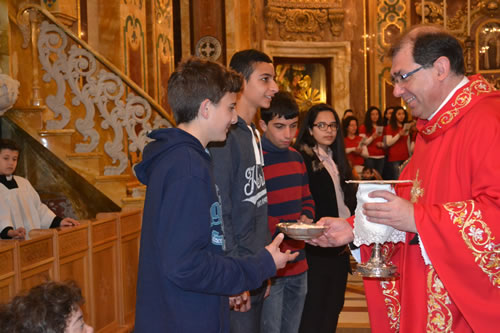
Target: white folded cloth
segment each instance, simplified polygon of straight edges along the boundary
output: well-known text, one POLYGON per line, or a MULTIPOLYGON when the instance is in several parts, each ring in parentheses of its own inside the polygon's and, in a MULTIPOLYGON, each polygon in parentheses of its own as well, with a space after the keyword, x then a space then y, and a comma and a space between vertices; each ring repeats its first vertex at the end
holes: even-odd
POLYGON ((391 242, 396 243, 405 241, 405 232, 397 230, 389 226, 381 224, 369 222, 363 212, 363 204, 368 202, 372 203, 377 202, 386 202, 386 200, 382 198, 372 198, 368 197, 369 193, 376 190, 385 190, 394 193, 396 193, 390 184, 360 183, 357 192, 357 207, 355 211, 354 230, 354 243, 357 247, 363 244, 367 245, 375 243, 380 243, 391 242))

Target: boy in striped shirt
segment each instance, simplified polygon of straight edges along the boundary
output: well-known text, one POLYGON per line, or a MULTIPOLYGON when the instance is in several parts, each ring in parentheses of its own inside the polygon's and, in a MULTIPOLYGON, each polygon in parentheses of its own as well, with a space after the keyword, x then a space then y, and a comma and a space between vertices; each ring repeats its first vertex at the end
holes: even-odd
MULTIPOLYGON (((297 132, 299 111, 298 107, 292 95, 286 92, 278 92, 274 97, 268 109, 261 108, 261 115, 260 126, 264 132, 262 139, 262 144, 264 156, 264 174, 268 195, 268 223, 272 235, 277 233, 276 224, 283 221, 295 221, 312 222, 314 217, 314 202, 309 189, 307 171, 300 153, 290 146, 297 132)), ((286 238, 281 245, 282 250, 299 251, 299 255, 294 261, 290 262, 282 269, 278 270, 277 275, 271 281, 271 287, 270 296, 264 300, 263 316, 261 322, 261 331, 266 333, 283 332, 298 332, 301 315, 307 291, 307 263, 304 250, 304 241, 286 238)))

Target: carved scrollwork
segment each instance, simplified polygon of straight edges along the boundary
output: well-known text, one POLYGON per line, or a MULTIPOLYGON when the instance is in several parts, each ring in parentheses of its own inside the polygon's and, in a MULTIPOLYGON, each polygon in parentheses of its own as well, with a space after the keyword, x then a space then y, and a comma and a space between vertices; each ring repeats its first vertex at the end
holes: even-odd
POLYGON ((343 27, 344 18, 345 14, 344 10, 336 9, 329 9, 328 14, 328 18, 331 24, 330 30, 331 30, 332 35, 338 37, 342 33, 343 27))
POLYGON ((69 63, 65 51, 68 41, 66 35, 58 28, 54 25, 44 21, 41 25, 40 33, 37 44, 39 52, 39 60, 43 68, 46 72, 42 78, 46 82, 55 81, 57 85, 57 91, 56 95, 49 95, 46 99, 46 104, 54 113, 56 118, 61 117, 57 119, 48 120, 46 124, 46 129, 53 130, 62 129, 70 122, 70 111, 65 105, 65 95, 66 91, 65 76, 70 74, 65 65, 69 63))
POLYGON ((308 40, 313 41, 322 40, 325 32, 325 27, 329 21, 330 25, 329 30, 333 36, 337 37, 342 33, 345 12, 340 1, 333 2, 319 1, 298 1, 292 2, 274 1, 270 1, 265 9, 266 25, 266 32, 269 36, 272 34, 276 23, 278 23, 279 34, 281 39, 290 41, 301 40, 308 40))
POLYGON ((45 126, 49 129, 64 129, 71 118, 71 111, 65 106, 66 86, 69 86, 73 97, 71 101, 73 106, 83 105, 85 112, 84 118, 75 119, 75 128, 83 137, 83 142, 75 144, 75 152, 80 153, 91 152, 97 150, 101 139, 100 131, 108 130, 112 132, 105 137, 112 137, 112 140, 104 143, 104 151, 112 160, 112 165, 105 166, 104 175, 118 175, 123 173, 128 165, 128 159, 127 152, 141 152, 149 140, 145 134, 153 128, 172 126, 167 120, 162 118, 156 113, 157 118, 153 120, 153 113, 150 104, 142 97, 132 94, 125 95, 125 86, 121 78, 115 74, 104 69, 98 70, 97 60, 90 52, 73 44, 66 55, 67 37, 56 25, 42 22, 38 44, 40 62, 46 73, 43 78, 46 82, 55 81, 57 88, 56 96, 47 96, 46 103, 49 107, 60 120, 50 119, 45 126), (99 125, 102 130, 97 129, 95 122, 97 112, 102 120, 99 125), (128 147, 124 147, 124 135, 127 136, 128 147))

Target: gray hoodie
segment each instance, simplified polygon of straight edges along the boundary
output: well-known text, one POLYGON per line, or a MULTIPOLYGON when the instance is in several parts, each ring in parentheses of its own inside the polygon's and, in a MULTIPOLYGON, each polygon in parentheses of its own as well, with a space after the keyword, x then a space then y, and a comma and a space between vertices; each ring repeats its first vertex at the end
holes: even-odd
MULTIPOLYGON (((212 156, 214 167, 214 177, 219 189, 221 198, 224 224, 224 232, 226 244, 226 254, 237 257, 255 254, 270 242, 271 238, 268 226, 267 195, 263 171, 262 149, 260 143, 256 144, 255 137, 243 118, 238 117, 238 122, 229 131, 227 139, 224 143, 210 146, 209 150, 212 156)), ((255 134, 255 128, 252 123, 252 128, 255 134)))

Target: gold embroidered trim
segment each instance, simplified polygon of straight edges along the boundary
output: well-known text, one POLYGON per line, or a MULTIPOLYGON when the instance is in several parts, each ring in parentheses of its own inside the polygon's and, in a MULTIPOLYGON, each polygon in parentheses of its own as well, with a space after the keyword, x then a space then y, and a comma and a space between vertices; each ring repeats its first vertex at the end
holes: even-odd
POLYGON ((495 287, 500 288, 500 245, 493 242, 495 238, 487 224, 482 219, 482 215, 480 210, 475 208, 475 202, 471 200, 463 202, 448 203, 443 206, 449 213, 452 221, 460 230, 461 235, 467 246, 471 250, 476 262, 483 272, 488 276, 491 283, 495 287))
POLYGON ((442 114, 434 124, 423 129, 422 132, 425 135, 429 135, 433 134, 436 130, 442 128, 448 124, 459 114, 461 109, 468 105, 472 99, 473 95, 479 96, 479 95, 493 91, 492 87, 485 81, 481 78, 477 80, 472 82, 469 87, 465 88, 455 99, 455 101, 450 105, 453 109, 442 114))
MULTIPOLYGON (((385 297, 384 301, 387 309, 387 314, 389 321, 389 327, 395 331, 395 332, 399 332, 400 324, 400 317, 401 305, 400 305, 398 288, 394 279, 389 281, 385 280, 380 282, 382 292, 385 297)), ((391 258, 396 250, 395 244, 391 243, 384 243, 381 249, 381 255, 386 259, 388 264, 392 264, 389 258, 391 258)))
POLYGON ((411 192, 411 203, 417 203, 419 199, 419 198, 423 196, 425 191, 424 190, 421 186, 421 180, 418 179, 419 175, 419 168, 416 173, 415 179, 413 181, 411 192))
POLYGON ((380 283, 382 290, 382 292, 385 297, 384 301, 387 309, 387 313, 389 321, 390 328, 395 330, 395 332, 399 332, 400 320, 400 316, 401 306, 399 300, 399 293, 396 287, 396 281, 381 281, 380 283))
POLYGON ((432 267, 429 266, 429 271, 427 275, 427 291, 428 297, 427 308, 428 314, 426 332, 451 332, 453 319, 452 313, 448 307, 451 303, 449 296, 442 283, 432 267))

